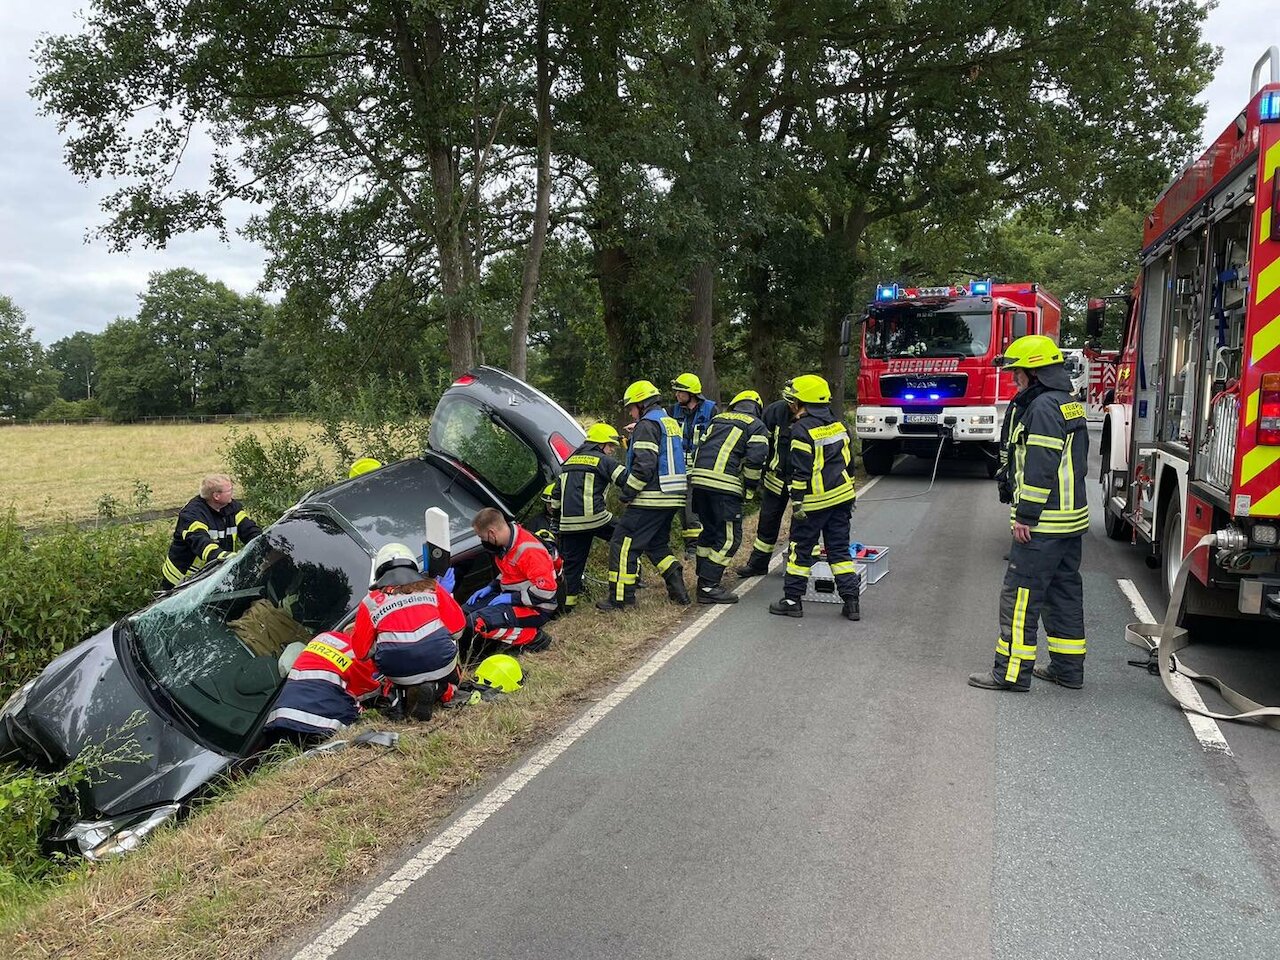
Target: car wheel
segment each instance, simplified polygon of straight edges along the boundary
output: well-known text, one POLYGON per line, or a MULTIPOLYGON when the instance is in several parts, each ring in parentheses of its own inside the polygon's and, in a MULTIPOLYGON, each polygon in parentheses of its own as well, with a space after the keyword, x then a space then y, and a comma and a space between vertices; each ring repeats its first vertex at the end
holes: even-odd
POLYGON ((1120 541, 1129 540, 1132 536, 1132 530, 1131 525, 1112 509, 1111 504, 1114 476, 1114 471, 1109 467, 1110 457, 1109 443, 1101 450, 1101 460, 1102 464, 1100 476, 1103 492, 1102 500, 1104 528, 1109 539, 1120 541))
POLYGON ((867 474, 874 476, 881 476, 890 474, 893 468, 895 458, 895 454, 891 446, 879 444, 864 446, 863 453, 863 461, 867 474))
POLYGON ((1167 508, 1161 543, 1162 586, 1166 602, 1172 598, 1173 589, 1182 560, 1181 550, 1183 539, 1181 504, 1172 500, 1167 508))

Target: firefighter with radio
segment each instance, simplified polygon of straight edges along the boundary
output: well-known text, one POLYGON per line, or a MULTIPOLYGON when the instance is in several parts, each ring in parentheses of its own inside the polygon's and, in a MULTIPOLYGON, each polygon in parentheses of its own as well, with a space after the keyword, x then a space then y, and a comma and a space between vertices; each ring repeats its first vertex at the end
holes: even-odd
POLYGON ((843 607, 842 616, 852 621, 860 620, 860 579, 850 552, 851 516, 856 497, 852 473, 852 455, 848 430, 830 409, 831 393, 826 379, 816 375, 803 375, 792 380, 783 391, 796 419, 790 433, 789 465, 790 482, 789 491, 793 509, 789 552, 784 583, 784 597, 768 607, 771 614, 802 618, 802 597, 806 590, 815 551, 821 538, 843 607))
POLYGON ((662 409, 659 389, 648 379, 631 383, 624 392, 623 405, 635 423, 626 458, 627 475, 622 487, 622 500, 629 507, 616 523, 610 545, 609 594, 596 606, 603 611, 615 610, 634 604, 640 554, 648 555, 666 582, 669 599, 684 606, 691 603, 683 579, 683 568, 669 547, 671 522, 686 503, 687 484, 685 455, 682 426, 662 409))
POLYGON ((736 603, 739 598, 722 586, 723 573, 742 542, 743 498, 752 497, 760 481, 769 446, 768 434, 760 416, 763 411, 763 400, 755 390, 748 390, 735 395, 728 411, 713 416, 697 447, 689 477, 694 509, 703 526, 697 545, 697 600, 699 604, 736 603))
POLYGON ((1020 389, 1019 417, 1011 426, 1009 444, 1012 487, 1011 525, 1014 537, 1000 600, 1000 631, 992 670, 971 674, 968 683, 981 689, 1027 691, 1031 681, 1026 665, 1036 677, 1075 690, 1083 686, 1086 647, 1080 567, 1083 537, 1089 526, 1086 484, 1089 439, 1084 405, 1072 398, 1072 386, 1059 347, 1048 337, 1033 334, 1011 342, 1001 361, 1012 371, 1020 389), (1044 622, 1049 656, 1048 667, 1035 666, 1038 624, 1044 622))
MULTIPOLYGON (((692 468, 694 451, 717 411, 715 402, 704 397, 701 379, 694 373, 682 373, 670 382, 674 393, 675 403, 668 412, 681 426, 686 458, 686 469, 692 468)), ((701 534, 702 523, 693 506, 690 488, 682 514, 682 533, 686 556, 693 555, 695 543, 701 534)))
MULTIPOLYGON (((794 418, 789 400, 781 399, 770 404, 764 411, 762 420, 767 432, 768 453, 759 490, 760 504, 757 527, 757 536, 747 563, 736 570, 740 577, 758 576, 767 574, 789 499, 787 494, 790 432, 794 418)), ((784 388, 784 392, 792 386, 789 380, 784 388)))
POLYGON ((583 577, 593 542, 597 539, 609 542, 614 534, 614 519, 606 504, 606 494, 609 483, 622 487, 627 470, 613 458, 622 441, 618 432, 606 423, 595 423, 588 429, 585 442, 565 461, 561 473, 551 491, 551 509, 558 517, 558 542, 564 564, 565 602, 566 612, 576 608, 582 587, 583 577))

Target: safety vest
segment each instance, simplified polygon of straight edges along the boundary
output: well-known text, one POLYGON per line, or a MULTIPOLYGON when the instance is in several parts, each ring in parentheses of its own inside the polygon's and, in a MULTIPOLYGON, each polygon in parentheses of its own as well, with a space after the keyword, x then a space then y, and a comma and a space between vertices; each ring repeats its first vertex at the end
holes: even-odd
POLYGON ((827 509, 855 499, 856 495, 851 474, 850 436, 844 424, 835 420, 828 407, 814 406, 795 422, 791 430, 790 477, 791 499, 810 511, 827 509))
POLYGON ((1036 534, 1046 536, 1081 536, 1089 527, 1086 480, 1089 440, 1084 406, 1064 390, 1049 389, 1032 399, 1012 429, 1010 441, 1013 493, 1010 523, 1025 523, 1036 534))
POLYGON ((499 574, 499 589, 511 595, 513 608, 526 607, 548 614, 554 614, 558 607, 558 587, 554 561, 543 543, 534 535, 517 524, 511 524, 512 534, 507 548, 495 561, 499 574))
POLYGON ((680 424, 658 407, 653 407, 643 415, 634 430, 627 457, 627 481, 623 491, 634 495, 630 501, 635 507, 664 509, 683 506, 687 487, 685 450, 680 424))
POLYGON ((671 407, 670 414, 680 425, 686 456, 691 456, 694 449, 701 439, 716 414, 717 407, 715 401, 703 398, 693 411, 679 404, 671 407))
POLYGON ((458 659, 457 641, 462 635, 466 625, 466 616, 447 590, 438 587, 411 593, 388 593, 374 587, 358 607, 353 641, 358 648, 363 643, 370 643, 374 662, 384 677, 400 686, 412 686, 445 678, 456 668, 458 659))
POLYGON ((559 529, 566 532, 591 531, 606 525, 614 518, 606 506, 606 494, 609 482, 620 486, 626 474, 626 468, 604 453, 597 444, 588 443, 579 448, 564 462, 552 503, 559 506, 559 529))
POLYGON ((693 466, 689 473, 689 483, 694 487, 742 496, 744 492, 744 484, 754 489, 760 480, 763 465, 768 452, 768 436, 762 421, 753 415, 732 410, 717 415, 705 431, 695 453, 693 466))
POLYGON ((318 635, 310 641, 293 665, 266 720, 265 729, 285 729, 308 733, 331 733, 355 721, 359 714, 358 699, 380 688, 372 678, 372 664, 357 657, 355 649, 346 635, 335 630, 318 635))

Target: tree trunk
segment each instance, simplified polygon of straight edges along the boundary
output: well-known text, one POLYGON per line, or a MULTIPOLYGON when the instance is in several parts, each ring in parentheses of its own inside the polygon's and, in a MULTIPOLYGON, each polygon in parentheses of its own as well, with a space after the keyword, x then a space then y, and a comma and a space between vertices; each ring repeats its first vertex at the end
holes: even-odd
POLYGON ((532 232, 524 263, 520 296, 512 325, 510 360, 510 371, 523 380, 527 375, 527 341, 530 316, 538 284, 540 265, 548 227, 550 196, 551 125, 549 95, 550 91, 550 66, 548 60, 547 0, 539 0, 538 8, 537 67, 537 172, 536 195, 532 232))
POLYGON ((704 395, 718 397, 719 385, 715 367, 714 348, 714 302, 717 265, 713 259, 705 259, 695 268, 692 285, 693 300, 691 321, 695 334, 693 350, 694 365, 702 381, 704 395))
POLYGON ((610 364, 615 397, 620 398, 632 375, 629 348, 634 332, 628 329, 625 291, 631 267, 630 257, 620 244, 610 243, 599 249, 596 255, 596 263, 606 340, 610 348, 610 364))
POLYGON ((749 301, 747 308, 747 349, 752 371, 752 383, 765 400, 766 405, 780 395, 781 378, 772 323, 772 313, 769 301, 769 273, 761 258, 762 243, 757 240, 750 244, 751 251, 755 259, 747 269, 746 284, 749 301))

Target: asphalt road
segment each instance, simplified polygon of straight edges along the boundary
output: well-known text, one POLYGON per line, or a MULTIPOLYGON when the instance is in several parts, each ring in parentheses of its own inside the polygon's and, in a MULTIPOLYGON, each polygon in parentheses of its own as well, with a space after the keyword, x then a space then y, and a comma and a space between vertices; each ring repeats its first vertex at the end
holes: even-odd
MULTIPOLYGON (((890 575, 866 593, 861 624, 841 620, 836 605, 809 604, 803 621, 770 617, 766 605, 782 591, 777 573, 725 612, 342 947, 337 957, 538 958, 893 958, 1273 958, 1280 948, 1280 732, 1230 725, 1223 728, 1233 754, 1205 750, 1155 678, 1125 663, 1138 652, 1122 639, 1132 611, 1116 580, 1132 579, 1159 616, 1159 584, 1135 548, 1107 541, 1096 512, 1083 566, 1090 642, 1085 691, 1077 693, 1038 683, 1027 696, 979 691, 964 684, 968 672, 990 666, 1008 522, 991 483, 964 466, 947 466, 928 496, 890 501, 925 489, 929 464, 909 460, 869 491, 855 516, 855 539, 892 547, 890 575)), ((1265 702, 1280 703, 1280 649, 1220 638, 1187 653, 1200 670, 1216 670, 1265 702)))

